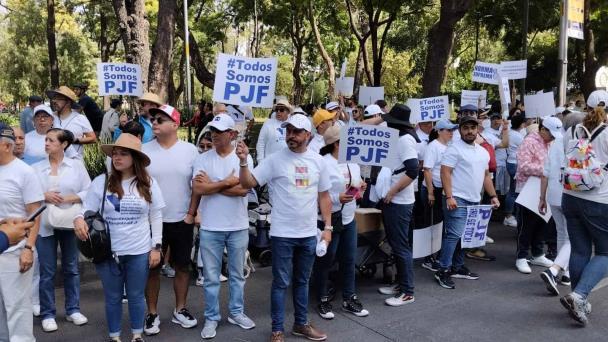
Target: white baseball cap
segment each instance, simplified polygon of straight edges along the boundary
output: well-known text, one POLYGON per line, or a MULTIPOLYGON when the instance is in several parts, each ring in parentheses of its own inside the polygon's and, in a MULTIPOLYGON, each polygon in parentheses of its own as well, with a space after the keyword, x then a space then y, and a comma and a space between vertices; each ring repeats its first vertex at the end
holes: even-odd
POLYGON ((289 117, 287 121, 283 122, 281 125, 282 128, 284 128, 288 125, 292 125, 293 126, 297 129, 303 129, 309 132, 313 131, 312 130, 312 126, 310 120, 305 116, 301 114, 294 114, 289 117))
POLYGON ((562 130, 563 125, 560 119, 559 119, 555 117, 546 117, 542 122, 542 126, 550 131, 551 135, 556 139, 560 139, 563 137, 562 130))
POLYGON ((52 109, 48 106, 44 104, 42 104, 35 107, 33 113, 34 111, 34 115, 39 112, 43 112, 52 117, 53 115, 52 109))
POLYGON ((383 114, 383 112, 379 106, 375 104, 373 104, 367 106, 364 111, 364 117, 370 117, 379 114, 383 114))
POLYGON ((235 130, 236 125, 235 122, 229 115, 221 113, 221 114, 216 115, 213 119, 209 124, 209 126, 223 132, 229 130, 235 130))
POLYGON ((588 106, 593 108, 597 107, 600 103, 600 102, 604 102, 604 106, 608 105, 608 92, 604 90, 594 90, 589 96, 586 102, 588 106))
POLYGON ((339 108, 339 104, 337 102, 333 101, 326 104, 326 110, 331 111, 339 108))

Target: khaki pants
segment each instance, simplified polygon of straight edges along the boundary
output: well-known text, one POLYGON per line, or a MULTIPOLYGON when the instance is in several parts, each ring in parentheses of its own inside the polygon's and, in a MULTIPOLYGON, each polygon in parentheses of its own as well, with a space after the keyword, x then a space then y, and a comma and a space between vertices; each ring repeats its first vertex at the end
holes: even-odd
POLYGON ((19 259, 22 249, 20 248, 9 253, 0 254, 0 342, 27 342, 36 341, 33 332, 33 317, 31 297, 32 279, 33 272, 31 268, 27 273, 19 273, 19 259))

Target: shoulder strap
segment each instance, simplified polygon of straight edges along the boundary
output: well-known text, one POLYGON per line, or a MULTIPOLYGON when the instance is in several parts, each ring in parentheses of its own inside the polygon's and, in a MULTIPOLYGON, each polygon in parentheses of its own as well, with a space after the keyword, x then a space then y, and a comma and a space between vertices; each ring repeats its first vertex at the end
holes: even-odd
POLYGON ((589 144, 590 143, 598 136, 599 136, 606 127, 605 123, 604 125, 603 123, 602 125, 595 129, 595 130, 591 136, 589 140, 589 144))
POLYGON ((102 198, 101 210, 100 212, 103 217, 103 215, 105 207, 105 203, 108 185, 109 177, 107 171, 104 167, 104 174, 105 178, 104 183, 104 188, 102 198))

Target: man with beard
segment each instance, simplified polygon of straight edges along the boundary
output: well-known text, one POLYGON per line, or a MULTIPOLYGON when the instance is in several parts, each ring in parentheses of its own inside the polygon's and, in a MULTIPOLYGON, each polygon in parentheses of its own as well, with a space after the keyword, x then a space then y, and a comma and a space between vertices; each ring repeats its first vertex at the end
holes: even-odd
POLYGON ((444 154, 441 167, 441 178, 445 195, 444 212, 444 234, 442 240, 442 246, 439 261, 440 268, 435 274, 435 278, 441 286, 447 289, 454 289, 455 285, 451 278, 469 279, 474 280, 480 277, 464 266, 464 252, 461 248, 460 240, 464 230, 467 213, 467 207, 480 204, 482 186, 491 198, 491 204, 496 208, 500 205, 492 181, 488 168, 490 157, 487 151, 475 142, 478 134, 478 120, 473 116, 464 116, 459 119, 459 128, 460 138, 453 138, 453 143, 447 148, 444 154))

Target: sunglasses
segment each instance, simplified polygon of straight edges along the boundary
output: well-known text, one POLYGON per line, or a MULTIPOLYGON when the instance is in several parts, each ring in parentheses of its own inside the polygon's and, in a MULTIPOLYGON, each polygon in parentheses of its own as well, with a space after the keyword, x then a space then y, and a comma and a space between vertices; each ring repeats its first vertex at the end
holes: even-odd
POLYGON ((157 122, 155 123, 161 124, 165 122, 172 121, 171 119, 167 119, 163 118, 159 115, 160 116, 153 117, 151 120, 152 124, 153 123, 157 122))
POLYGON ((278 112, 288 112, 288 109, 284 107, 277 107, 276 110, 278 112))

